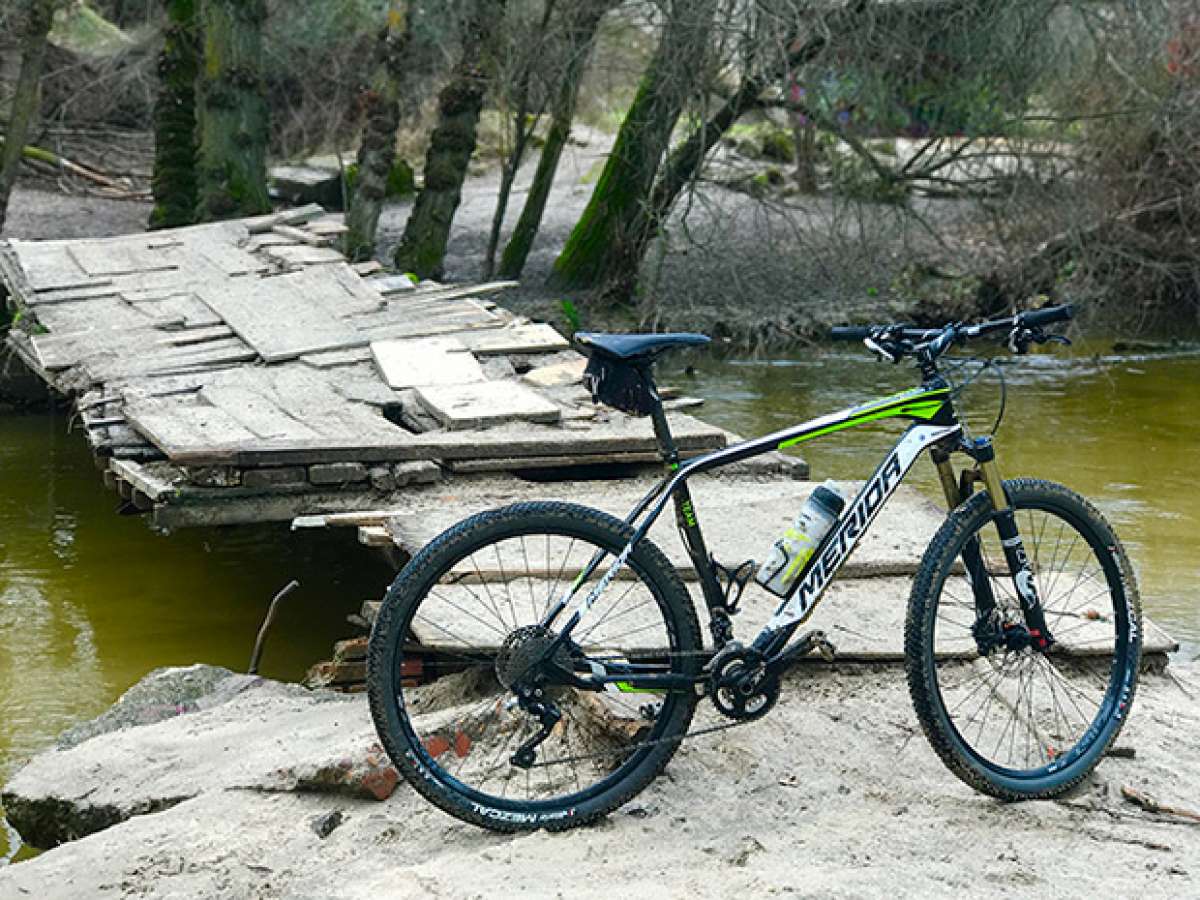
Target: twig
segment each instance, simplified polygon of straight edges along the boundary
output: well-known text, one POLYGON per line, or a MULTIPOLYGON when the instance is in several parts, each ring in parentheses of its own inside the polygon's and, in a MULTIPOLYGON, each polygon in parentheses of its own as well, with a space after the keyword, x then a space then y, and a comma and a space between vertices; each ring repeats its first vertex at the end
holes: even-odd
POLYGON ((1149 796, 1128 786, 1122 786, 1121 791, 1122 797, 1127 801, 1146 811, 1157 814, 1173 816, 1187 820, 1194 824, 1200 824, 1200 813, 1190 810, 1162 804, 1149 796))

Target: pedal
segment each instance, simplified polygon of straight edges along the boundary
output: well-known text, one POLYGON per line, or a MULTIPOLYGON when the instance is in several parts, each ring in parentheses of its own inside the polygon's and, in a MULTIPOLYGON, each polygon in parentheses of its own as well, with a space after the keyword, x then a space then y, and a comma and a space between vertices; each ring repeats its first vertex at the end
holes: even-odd
POLYGON ((710 553, 710 562, 714 570, 725 597, 724 610, 729 615, 735 615, 739 610, 740 601, 743 591, 757 570, 757 564, 753 559, 745 561, 736 567, 731 569, 718 561, 710 553))
POLYGON ((814 645, 822 659, 827 663, 831 663, 835 660, 836 654, 836 647, 822 635, 818 640, 816 640, 814 645))

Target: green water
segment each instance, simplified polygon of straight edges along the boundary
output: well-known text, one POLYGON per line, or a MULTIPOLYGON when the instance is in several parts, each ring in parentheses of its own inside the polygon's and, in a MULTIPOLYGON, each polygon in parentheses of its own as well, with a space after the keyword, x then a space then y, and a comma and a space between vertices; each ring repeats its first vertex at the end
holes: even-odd
MULTIPOLYGON (((1061 352, 1011 360, 1003 367, 1008 389, 1004 421, 995 438, 999 464, 1004 477, 1035 476, 1062 482, 1092 499, 1115 525, 1137 568, 1145 611, 1183 644, 1182 653, 1192 659, 1200 649, 1200 357, 1140 358, 1069 357, 1061 352)), ((692 374, 669 370, 663 380, 707 399, 702 417, 745 436, 765 433, 868 399, 916 386, 913 369, 874 362, 859 352, 810 351, 775 359, 729 361, 701 360, 692 374)), ((896 439, 896 427, 861 428, 803 445, 815 477, 866 478, 896 439)), ((999 383, 989 371, 960 395, 968 425, 977 435, 989 431, 999 407, 999 383)), ((941 502, 933 466, 921 460, 911 474, 919 487, 941 502)))
MULTIPOLYGON (((284 605, 268 640, 261 670, 267 676, 298 680, 309 664, 328 656, 333 641, 352 633, 344 617, 381 592, 391 575, 357 544, 353 528, 331 533, 289 533, 285 525, 186 531, 167 537, 152 533, 141 518, 116 516, 117 496, 105 490, 80 434, 68 434, 65 416, 0 414, 0 782, 68 726, 101 713, 118 695, 155 667, 205 662, 244 671, 265 606, 276 591, 294 577, 303 585, 284 605)), ((0 829, 0 865, 13 849, 0 829)))

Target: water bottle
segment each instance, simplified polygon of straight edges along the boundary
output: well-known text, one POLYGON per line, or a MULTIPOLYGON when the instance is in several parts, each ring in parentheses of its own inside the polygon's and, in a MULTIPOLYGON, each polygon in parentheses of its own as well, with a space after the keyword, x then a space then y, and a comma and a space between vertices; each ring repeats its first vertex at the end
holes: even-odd
POLYGON ((833 481, 827 481, 814 490, 790 527, 774 545, 767 560, 760 568, 755 579, 771 593, 784 596, 805 568, 807 563, 836 522, 846 504, 846 500, 833 481))

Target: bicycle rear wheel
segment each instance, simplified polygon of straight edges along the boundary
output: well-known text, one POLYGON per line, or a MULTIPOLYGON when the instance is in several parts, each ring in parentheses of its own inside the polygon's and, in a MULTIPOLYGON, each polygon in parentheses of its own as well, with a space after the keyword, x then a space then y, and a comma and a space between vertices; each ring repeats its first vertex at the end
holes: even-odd
POLYGON ((978 493, 949 516, 926 552, 914 582, 907 616, 905 649, 909 688, 920 722, 935 751, 956 775, 979 791, 1005 799, 1049 798, 1070 790, 1094 769, 1123 726, 1133 702, 1141 649, 1141 609, 1134 576, 1121 545, 1103 516, 1081 497, 1062 486, 1041 480, 1021 479, 1005 482, 1054 644, 1046 653, 1019 639, 1024 620, 996 529, 990 496, 978 493), (977 540, 996 605, 995 617, 980 616, 970 584, 956 564, 969 543, 977 540))
MULTIPOLYGON (((697 699, 693 689, 628 693, 617 686, 603 693, 548 683, 539 699, 554 706, 561 717, 525 758, 520 750, 546 724, 517 701, 514 689, 551 649, 564 615, 549 630, 541 625, 549 609, 582 577, 574 596, 588 596, 633 535, 629 526, 604 513, 568 503, 525 503, 475 515, 441 534, 412 560, 390 588, 370 638, 368 684, 371 709, 381 739, 400 772, 425 797, 454 816, 494 830, 561 829, 585 823, 616 808, 645 787, 668 762, 689 725, 697 699), (599 553, 602 563, 585 576, 589 561, 599 553)), ((649 672, 695 676, 703 662, 699 627, 689 595, 661 551, 643 539, 576 628, 569 645, 552 652, 555 664, 584 675, 619 665, 635 665, 649 672)))

